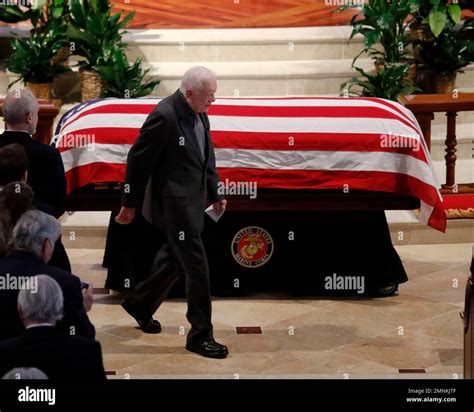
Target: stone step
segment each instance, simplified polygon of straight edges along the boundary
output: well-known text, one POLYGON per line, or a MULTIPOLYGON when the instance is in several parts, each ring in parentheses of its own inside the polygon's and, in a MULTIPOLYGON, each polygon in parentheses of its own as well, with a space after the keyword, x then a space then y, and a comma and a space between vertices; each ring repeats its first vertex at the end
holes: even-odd
MULTIPOLYGON (((350 26, 334 26, 330 27, 261 28, 239 29, 194 29, 130 30, 123 36, 123 40, 128 44, 128 52, 130 59, 141 57, 144 62, 153 61, 180 62, 218 61, 242 61, 294 60, 329 59, 340 59, 353 58, 359 53, 363 46, 363 36, 357 36, 349 42, 351 30, 350 26)), ((14 33, 26 38, 30 32, 26 29, 0 27, 0 38, 9 38, 14 33)))
MULTIPOLYGON (((218 96, 264 96, 335 95, 339 93, 341 84, 351 78, 356 74, 351 67, 352 59, 333 60, 322 60, 269 61, 259 62, 199 62, 215 71, 219 79, 218 88, 218 96)), ((192 64, 179 62, 156 63, 152 62, 146 67, 151 67, 150 76, 162 80, 155 94, 167 95, 173 92, 178 88, 181 76, 192 64)), ((474 64, 466 68, 465 73, 458 75, 457 87, 461 91, 474 84, 474 64)), ((374 63, 369 59, 358 59, 358 66, 367 71, 371 71, 374 63)))
MULTIPOLYGON (((471 116, 462 117, 456 118, 456 140, 466 140, 472 144, 474 137, 474 113, 466 113, 471 116)), ((447 129, 447 124, 432 124, 431 131, 431 139, 432 143, 438 141, 443 144, 446 139, 447 129)))
MULTIPOLYGON (((466 183, 470 183, 474 182, 474 170, 472 157, 466 158, 461 157, 458 151, 458 157, 456 161, 455 176, 455 183, 460 184, 466 183)), ((443 158, 438 160, 432 157, 433 161, 433 165, 440 184, 444 184, 446 181, 446 164, 443 154, 443 158)))
MULTIPOLYGON (((351 68, 351 59, 342 60, 314 60, 255 62, 199 62, 214 70, 219 77, 218 95, 222 97, 239 96, 284 96, 335 95, 339 93, 341 84, 353 77, 356 73, 351 68)), ((150 74, 152 78, 161 80, 160 86, 153 93, 158 96, 167 96, 179 87, 181 75, 193 64, 174 62, 152 63, 145 66, 151 68, 150 74)), ((62 95, 69 95, 68 100, 75 93, 72 99, 80 99, 79 80, 77 72, 61 76, 57 82, 62 95)), ((458 86, 462 92, 464 86, 474 82, 474 65, 459 77, 458 86)), ((17 77, 13 74, 0 71, 0 95, 4 95, 7 90, 7 85, 17 77)), ((358 65, 368 72, 374 67, 370 59, 360 59, 358 65)))
MULTIPOLYGON (((432 123, 432 129, 438 128, 438 130, 442 130, 442 128, 446 129, 447 123, 447 118, 445 113, 435 113, 435 117, 432 123)), ((473 112, 469 112, 459 112, 457 115, 456 122, 457 124, 466 123, 470 123, 474 122, 474 116, 473 112)), ((470 88, 464 88, 463 91, 467 92, 470 88)), ((474 93, 474 90, 471 90, 470 93, 474 93)))
POLYGON ((218 29, 170 30, 132 30, 123 38, 129 45, 128 53, 131 60, 141 56, 143 61, 189 62, 211 61, 247 61, 341 59, 354 58, 363 47, 363 39, 360 35, 348 42, 351 31, 350 26, 330 27, 269 28, 249 29, 218 29))

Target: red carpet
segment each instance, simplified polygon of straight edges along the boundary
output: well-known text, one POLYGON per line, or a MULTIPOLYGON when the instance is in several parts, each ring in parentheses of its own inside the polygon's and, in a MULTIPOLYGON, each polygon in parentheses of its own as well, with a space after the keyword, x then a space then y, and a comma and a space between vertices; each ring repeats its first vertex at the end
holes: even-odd
POLYGON ((474 218, 474 194, 450 194, 448 195, 443 195, 447 218, 449 219, 464 218, 474 218))

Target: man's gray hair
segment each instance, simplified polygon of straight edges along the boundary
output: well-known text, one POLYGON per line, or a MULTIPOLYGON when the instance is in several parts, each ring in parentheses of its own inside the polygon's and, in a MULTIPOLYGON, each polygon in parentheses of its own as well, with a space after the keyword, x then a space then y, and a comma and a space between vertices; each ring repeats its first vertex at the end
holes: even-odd
POLYGON ((205 81, 215 79, 216 77, 215 73, 206 67, 202 66, 194 66, 187 70, 184 74, 181 83, 180 90, 183 94, 187 90, 199 90, 203 88, 203 84, 205 81))
POLYGON ((19 291, 17 302, 18 306, 21 310, 24 320, 45 323, 50 323, 54 325, 62 318, 64 301, 62 290, 56 280, 47 275, 37 275, 30 280, 38 286, 34 290, 30 288, 24 288, 19 291))
POLYGON ((26 118, 27 114, 35 111, 38 107, 38 101, 31 91, 24 89, 14 89, 7 94, 3 102, 3 108, 2 108, 4 120, 7 125, 21 125, 26 123, 26 118))
POLYGON ((47 380, 48 376, 44 372, 37 368, 31 367, 18 367, 20 368, 15 368, 6 373, 2 378, 4 380, 17 380, 28 379, 43 380, 47 380))
POLYGON ((32 253, 41 258, 41 252, 44 241, 48 239, 52 242, 53 246, 60 236, 61 230, 61 226, 57 219, 45 213, 38 210, 31 210, 22 215, 17 222, 12 232, 14 245, 17 249, 23 249, 32 253))

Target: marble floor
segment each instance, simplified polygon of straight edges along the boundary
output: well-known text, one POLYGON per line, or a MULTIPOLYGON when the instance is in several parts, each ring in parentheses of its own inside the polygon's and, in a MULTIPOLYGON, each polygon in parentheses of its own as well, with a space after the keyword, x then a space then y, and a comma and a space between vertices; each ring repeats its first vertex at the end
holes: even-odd
MULTIPOLYGON (((137 378, 323 378, 328 379, 387 378, 391 379, 422 378, 461 378, 463 369, 463 331, 460 316, 464 303, 464 290, 472 254, 472 244, 445 244, 396 246, 411 280, 401 286, 396 296, 381 298, 330 297, 298 298, 282 295, 263 295, 241 298, 216 298, 213 302, 213 319, 216 339, 230 347, 230 356, 223 360, 208 359, 186 351, 184 347, 186 334, 189 326, 185 317, 186 305, 184 299, 167 300, 155 315, 164 328, 159 335, 148 335, 141 332, 132 318, 123 311, 119 304, 121 297, 118 293, 98 290, 94 297, 94 305, 89 315, 97 330, 97 339, 101 342, 105 368, 110 379, 137 378), (237 327, 258 327, 262 333, 237 333, 237 327)), ((74 273, 97 288, 103 288, 107 271, 100 266, 103 254, 102 249, 68 249, 74 273)))

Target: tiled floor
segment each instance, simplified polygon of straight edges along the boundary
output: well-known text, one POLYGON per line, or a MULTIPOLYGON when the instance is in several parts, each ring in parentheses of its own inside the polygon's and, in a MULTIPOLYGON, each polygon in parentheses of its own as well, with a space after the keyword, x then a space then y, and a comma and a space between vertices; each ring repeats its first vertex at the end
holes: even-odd
MULTIPOLYGON (((110 378, 332 378, 462 378, 463 342, 462 324, 459 314, 464 304, 464 289, 472 253, 472 244, 446 244, 442 245, 396 246, 411 280, 401 285, 398 295, 386 298, 362 298, 322 297, 295 299, 288 296, 256 296, 249 298, 215 299, 213 305, 213 320, 216 338, 230 348, 230 356, 223 360, 212 360, 187 352, 184 348, 185 336, 189 326, 185 318, 186 304, 184 300, 167 300, 154 316, 162 322, 163 332, 157 335, 143 334, 119 305, 119 294, 96 295, 90 317, 97 329, 97 339, 101 342, 106 370, 110 372, 110 378), (237 326, 260 326, 263 334, 236 334, 237 326), (400 373, 399 369, 407 369, 413 373, 400 373)), ((68 249, 75 273, 98 289, 104 286, 106 272, 100 265, 103 249, 68 249)))

